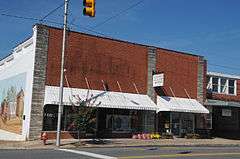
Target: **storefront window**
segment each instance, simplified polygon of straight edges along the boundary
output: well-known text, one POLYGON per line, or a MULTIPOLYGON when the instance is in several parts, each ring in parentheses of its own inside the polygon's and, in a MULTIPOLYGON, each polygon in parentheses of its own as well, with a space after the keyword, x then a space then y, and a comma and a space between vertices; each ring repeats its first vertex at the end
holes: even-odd
MULTIPOLYGON (((43 119, 43 131, 55 131, 57 130, 58 112, 58 105, 46 105, 44 106, 43 119)), ((72 116, 74 112, 75 109, 77 109, 76 107, 74 108, 71 106, 64 106, 63 112, 61 118, 61 130, 64 131, 74 131, 74 126, 72 124, 72 116)))
POLYGON ((47 105, 45 106, 44 107, 43 122, 43 131, 56 131, 57 129, 58 112, 58 106, 54 105, 47 105))
POLYGON ((147 111, 143 114, 143 122, 144 132, 148 133, 153 132, 154 132, 155 115, 155 112, 147 111))
POLYGON ((127 115, 107 115, 106 125, 107 129, 109 129, 113 131, 120 132, 128 132, 132 130, 131 127, 131 116, 127 115))

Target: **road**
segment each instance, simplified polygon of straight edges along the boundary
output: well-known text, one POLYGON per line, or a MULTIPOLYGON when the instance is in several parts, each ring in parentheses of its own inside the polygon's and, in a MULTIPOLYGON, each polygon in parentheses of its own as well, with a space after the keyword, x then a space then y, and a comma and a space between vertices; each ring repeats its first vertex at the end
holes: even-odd
POLYGON ((54 150, 0 150, 0 159, 92 159, 97 158, 112 159, 116 158, 121 159, 156 159, 160 158, 169 159, 203 159, 201 158, 208 159, 236 159, 240 158, 240 147, 126 147, 124 148, 82 148, 71 150, 66 149, 54 150))

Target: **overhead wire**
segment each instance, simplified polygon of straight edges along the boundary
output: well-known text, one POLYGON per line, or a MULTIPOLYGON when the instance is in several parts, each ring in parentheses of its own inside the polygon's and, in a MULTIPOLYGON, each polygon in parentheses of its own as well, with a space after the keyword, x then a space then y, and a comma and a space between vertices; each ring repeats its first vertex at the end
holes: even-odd
POLYGON ((61 4, 57 7, 52 10, 40 19, 40 21, 42 21, 46 19, 47 17, 51 15, 59 9, 64 6, 64 3, 61 4))
MULTIPOLYGON (((27 20, 36 21, 40 21, 41 19, 33 17, 29 17, 16 15, 12 14, 0 13, 1 16, 4 16, 18 19, 27 20)), ((64 24, 59 22, 48 20, 43 20, 43 22, 46 22, 59 25, 60 25, 64 24)))
MULTIPOLYGON (((219 67, 232 70, 236 70, 240 71, 240 68, 229 66, 216 64, 210 63, 207 64, 209 65, 219 67)), ((239 73, 240 73, 240 72, 239 71, 239 73)))
MULTIPOLYGON (((62 4, 52 10, 47 14, 43 17, 42 18, 28 17, 11 14, 1 13, 0 14, 2 16, 10 17, 19 19, 28 20, 44 22, 50 23, 58 25, 62 25, 64 24, 59 22, 48 20, 46 20, 46 18, 55 12, 65 4, 62 4)), ((99 27, 99 26, 104 24, 116 17, 119 16, 124 13, 140 4, 145 0, 141 0, 127 8, 114 15, 110 17, 104 21, 94 26, 95 27, 99 27)), ((80 25, 79 25, 72 23, 71 25, 82 28, 84 30, 109 38, 114 38, 110 36, 105 34, 105 33, 100 32, 93 29, 90 29, 84 26, 80 25)), ((219 67, 232 70, 240 70, 240 68, 223 65, 216 64, 210 63, 207 64, 215 67, 219 67)), ((188 62, 191 63, 196 63, 194 62, 188 62)))
POLYGON ((138 1, 137 3, 135 3, 127 8, 110 17, 103 21, 99 23, 92 27, 92 28, 96 28, 102 25, 115 18, 121 15, 134 8, 144 2, 144 0, 142 0, 138 1))
MULTIPOLYGON (((54 24, 59 25, 61 25, 62 27, 63 23, 49 20, 43 20, 38 18, 32 17, 28 17, 16 15, 10 14, 0 13, 1 16, 3 16, 19 19, 26 20, 37 21, 50 23, 54 24)), ((96 31, 92 29, 87 28, 83 26, 74 24, 70 24, 77 27, 80 27, 84 30, 100 35, 108 37, 110 37, 110 36, 100 32, 96 31)))
POLYGON ((107 35, 104 33, 97 31, 96 31, 92 29, 90 29, 81 25, 78 25, 74 23, 71 23, 73 24, 69 24, 73 26, 82 28, 82 29, 87 31, 90 32, 103 36, 109 38, 113 38, 111 37, 108 35, 107 35))

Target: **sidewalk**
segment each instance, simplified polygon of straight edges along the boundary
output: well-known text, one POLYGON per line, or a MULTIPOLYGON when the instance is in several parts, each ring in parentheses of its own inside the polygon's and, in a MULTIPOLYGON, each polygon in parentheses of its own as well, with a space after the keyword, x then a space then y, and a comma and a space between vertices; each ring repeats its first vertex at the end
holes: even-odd
MULTIPOLYGON (((171 139, 149 140, 127 139, 111 139, 95 140, 95 141, 88 139, 82 139, 80 143, 79 141, 75 139, 67 139, 61 140, 61 148, 66 148, 87 147, 123 147, 144 146, 173 146, 171 147, 178 146, 240 146, 240 140, 233 140, 220 138, 208 139, 192 139, 176 138, 175 139, 171 139)), ((34 141, 18 142, 0 141, 0 149, 52 149, 57 148, 55 145, 55 140, 49 140, 47 141, 47 145, 43 145, 42 141, 40 140, 36 140, 34 141)))

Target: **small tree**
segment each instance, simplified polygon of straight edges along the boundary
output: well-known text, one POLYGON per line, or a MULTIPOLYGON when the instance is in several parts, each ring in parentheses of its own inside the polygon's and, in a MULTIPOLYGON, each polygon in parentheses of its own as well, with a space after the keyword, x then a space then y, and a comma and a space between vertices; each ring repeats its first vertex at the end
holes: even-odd
POLYGON ((82 99, 79 95, 75 95, 71 96, 74 98, 70 99, 70 100, 73 106, 74 114, 73 112, 72 119, 72 123, 71 125, 79 131, 81 132, 88 133, 94 133, 96 138, 96 116, 97 108, 101 103, 102 102, 96 103, 97 99, 98 96, 93 96, 93 94, 89 95, 89 90, 85 99, 82 99), (74 100, 75 102, 72 101, 74 100))

